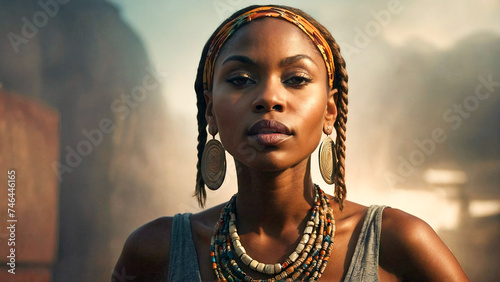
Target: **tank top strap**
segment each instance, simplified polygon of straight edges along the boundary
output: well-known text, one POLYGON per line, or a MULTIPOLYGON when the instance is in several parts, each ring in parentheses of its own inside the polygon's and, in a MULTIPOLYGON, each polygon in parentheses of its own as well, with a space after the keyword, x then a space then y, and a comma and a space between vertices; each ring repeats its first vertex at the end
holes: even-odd
POLYGON ((171 233, 168 277, 167 281, 201 281, 201 276, 199 270, 198 261, 195 247, 192 236, 190 219, 191 213, 186 213, 182 214, 176 214, 173 219, 171 233))
POLYGON ((383 211, 387 206, 372 205, 368 209, 364 218, 362 227, 355 249, 349 268, 344 281, 378 281, 379 252, 381 228, 382 226, 382 215, 383 211))

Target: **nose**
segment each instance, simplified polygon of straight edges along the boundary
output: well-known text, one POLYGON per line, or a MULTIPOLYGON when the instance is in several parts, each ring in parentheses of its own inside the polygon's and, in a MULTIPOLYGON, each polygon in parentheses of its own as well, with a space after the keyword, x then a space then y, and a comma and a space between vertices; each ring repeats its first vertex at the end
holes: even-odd
POLYGON ((273 82, 271 79, 264 83, 256 90, 259 92, 252 104, 252 110, 255 112, 267 112, 276 111, 280 112, 284 111, 286 102, 284 93, 282 92, 285 90, 280 81, 278 82, 273 82))

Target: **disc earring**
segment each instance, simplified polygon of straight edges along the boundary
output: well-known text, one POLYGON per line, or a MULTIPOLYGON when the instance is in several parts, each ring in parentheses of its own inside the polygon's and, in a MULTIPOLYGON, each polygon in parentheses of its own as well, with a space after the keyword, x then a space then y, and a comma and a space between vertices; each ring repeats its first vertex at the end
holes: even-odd
POLYGON ((212 139, 206 143, 202 156, 201 165, 201 173, 205 184, 209 189, 213 190, 217 190, 222 184, 224 180, 226 172, 226 165, 225 150, 220 142, 216 140, 214 134, 212 139))
POLYGON ((334 184, 334 179, 336 167, 336 161, 335 144, 333 140, 328 135, 322 142, 319 149, 319 162, 320 172, 324 180, 328 184, 334 184))

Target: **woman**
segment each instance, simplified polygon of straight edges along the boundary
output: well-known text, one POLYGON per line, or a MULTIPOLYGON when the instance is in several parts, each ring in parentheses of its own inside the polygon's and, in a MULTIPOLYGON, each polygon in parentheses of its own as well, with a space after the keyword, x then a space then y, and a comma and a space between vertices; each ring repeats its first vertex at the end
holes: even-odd
POLYGON ((270 279, 280 280, 317 279, 328 281, 399 281, 406 280, 429 281, 460 281, 468 279, 453 255, 432 229, 423 221, 399 210, 378 206, 367 207, 345 200, 345 128, 347 109, 347 75, 339 47, 326 29, 302 11, 285 6, 251 6, 237 12, 220 25, 208 41, 203 51, 195 84, 198 101, 199 142, 198 149, 198 171, 196 193, 201 206, 205 200, 205 185, 216 190, 223 181, 225 170, 224 148, 214 138, 218 133, 225 149, 234 157, 238 178, 238 192, 229 202, 197 214, 160 218, 143 226, 129 236, 115 270, 114 280, 129 278, 135 281, 194 281, 270 279), (326 182, 335 184, 335 196, 329 196, 313 183, 310 171, 310 157, 320 142, 323 132, 329 137, 334 127, 336 132, 336 145, 327 137, 321 146, 320 169, 326 182), (213 138, 206 144, 207 128, 213 138))

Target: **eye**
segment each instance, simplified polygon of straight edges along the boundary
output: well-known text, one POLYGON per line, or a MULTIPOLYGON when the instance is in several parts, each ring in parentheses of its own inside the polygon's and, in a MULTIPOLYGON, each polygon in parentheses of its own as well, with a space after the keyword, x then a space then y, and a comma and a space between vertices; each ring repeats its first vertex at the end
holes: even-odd
POLYGON ((232 84, 237 87, 246 87, 250 85, 255 84, 255 82, 248 74, 244 73, 233 73, 235 74, 231 74, 225 78, 225 81, 232 84))
POLYGON ((297 87, 304 86, 308 84, 312 81, 312 78, 307 75, 308 74, 302 73, 300 74, 294 75, 284 81, 284 83, 288 84, 292 86, 297 87))

